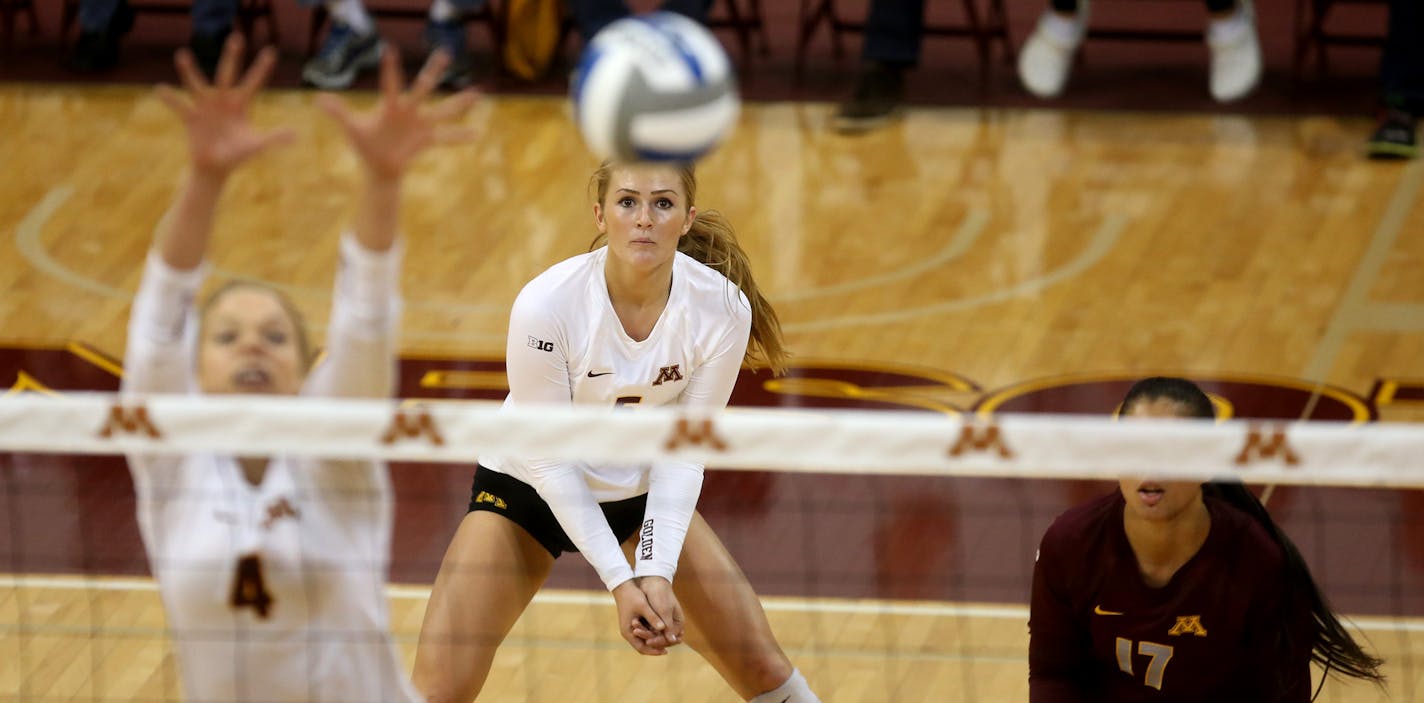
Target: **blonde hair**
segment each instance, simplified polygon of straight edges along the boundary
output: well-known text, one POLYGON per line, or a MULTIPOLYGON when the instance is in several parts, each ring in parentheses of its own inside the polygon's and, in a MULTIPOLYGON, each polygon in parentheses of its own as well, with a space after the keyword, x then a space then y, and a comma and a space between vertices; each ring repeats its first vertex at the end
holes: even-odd
MULTIPOLYGON (((785 372, 789 355, 784 346, 780 322, 774 308, 761 292, 753 276, 749 258, 738 242, 730 222, 717 210, 705 210, 698 213, 688 232, 679 239, 678 250, 720 273, 739 288, 749 301, 752 312, 751 337, 744 360, 746 364, 768 366, 777 376, 785 372)), ((612 174, 621 164, 606 160, 591 177, 590 185, 600 206, 604 204, 612 174)), ((678 172, 689 209, 695 205, 696 183, 694 168, 690 163, 673 166, 678 172)), ((590 250, 602 246, 607 236, 599 233, 590 245, 590 250)))

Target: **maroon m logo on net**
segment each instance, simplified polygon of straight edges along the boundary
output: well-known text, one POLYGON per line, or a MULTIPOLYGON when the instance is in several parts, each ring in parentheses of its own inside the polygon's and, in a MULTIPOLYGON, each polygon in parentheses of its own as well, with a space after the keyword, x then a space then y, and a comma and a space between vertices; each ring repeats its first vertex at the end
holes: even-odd
POLYGON ((98 433, 101 438, 110 438, 117 434, 141 434, 153 439, 161 439, 162 435, 150 419, 146 407, 142 405, 128 408, 119 403, 114 403, 108 412, 105 423, 98 433))
POLYGON ((1006 459, 1011 458, 1013 454, 1009 447, 1004 443, 1001 430, 995 422, 991 420, 984 424, 973 422, 966 422, 961 428, 958 437, 948 451, 949 457, 959 457, 969 451, 980 452, 995 451, 1000 458, 1006 459))
POLYGON ((1289 445, 1286 430, 1280 427, 1269 428, 1269 436, 1266 435, 1267 430, 1257 425, 1249 425, 1245 444, 1235 459, 1235 463, 1240 466, 1246 465, 1257 459, 1264 460, 1271 459, 1279 455, 1286 466, 1296 466, 1299 462, 1299 457, 1289 445))
POLYGON ((415 439, 426 438, 432 445, 443 446, 444 440, 432 417, 423 409, 410 413, 398 409, 393 416, 391 423, 380 439, 383 444, 390 445, 402 439, 415 439))
POLYGON ((666 450, 671 451, 684 446, 699 446, 706 445, 716 451, 724 451, 728 448, 726 442, 717 435, 713 421, 708 418, 695 423, 685 418, 679 418, 676 422, 672 434, 665 444, 666 450))

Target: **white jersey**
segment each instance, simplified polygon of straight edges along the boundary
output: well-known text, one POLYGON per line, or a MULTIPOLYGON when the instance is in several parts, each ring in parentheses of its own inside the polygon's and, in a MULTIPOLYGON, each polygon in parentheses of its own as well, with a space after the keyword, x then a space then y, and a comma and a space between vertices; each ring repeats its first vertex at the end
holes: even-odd
MULTIPOLYGON (((604 273, 607 247, 557 263, 525 286, 514 303, 508 333, 506 359, 510 391, 505 405, 564 404, 641 407, 679 404, 723 408, 731 395, 748 345, 752 311, 743 292, 720 273, 679 252, 674 259, 671 289, 665 309, 647 338, 636 342, 627 335, 609 299, 604 273)), ((485 456, 481 464, 535 486, 571 540, 592 565, 610 590, 633 576, 655 575, 672 578, 701 487, 702 465, 683 462, 661 462, 651 465, 604 465, 485 456), (631 498, 646 493, 649 497, 634 570, 629 567, 597 503, 631 498)))
MULTIPOLYGON (((128 459, 137 492, 139 526, 163 601, 187 700, 202 703, 329 701, 335 702, 402 703, 422 700, 400 668, 389 632, 385 587, 394 509, 386 466, 376 462, 331 462, 293 456, 272 457, 260 486, 249 484, 233 456, 197 454, 185 456, 134 455, 128 459)), ((301 392, 312 396, 387 397, 393 393, 398 297, 399 253, 371 253, 345 237, 327 339, 327 357, 311 374, 301 392)), ((189 393, 198 390, 194 369, 196 324, 192 303, 204 271, 176 272, 151 253, 130 321, 123 388, 126 393, 189 393)))

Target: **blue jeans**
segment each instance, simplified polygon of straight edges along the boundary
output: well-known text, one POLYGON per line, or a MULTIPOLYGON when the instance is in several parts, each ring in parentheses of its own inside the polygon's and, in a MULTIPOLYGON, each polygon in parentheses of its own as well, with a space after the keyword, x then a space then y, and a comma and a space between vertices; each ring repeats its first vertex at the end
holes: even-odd
MULTIPOLYGON (((587 41, 606 25, 632 14, 623 0, 569 0, 570 11, 583 39, 587 41)), ((664 0, 660 9, 680 14, 700 22, 705 22, 713 0, 664 0)))
MULTIPOLYGON (((193 0, 192 15, 192 33, 196 35, 216 36, 229 31, 233 26, 239 0, 193 0)), ((82 31, 89 33, 102 32, 107 28, 119 4, 119 0, 81 0, 79 6, 79 20, 82 31)))

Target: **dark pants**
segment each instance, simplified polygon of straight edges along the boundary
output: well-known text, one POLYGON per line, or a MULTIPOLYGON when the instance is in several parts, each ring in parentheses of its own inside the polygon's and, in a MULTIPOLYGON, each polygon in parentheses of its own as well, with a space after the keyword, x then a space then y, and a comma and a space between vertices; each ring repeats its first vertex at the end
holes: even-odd
MULTIPOLYGON (((229 31, 233 25, 239 0, 193 0, 192 13, 192 33, 196 35, 216 36, 229 31)), ((82 31, 92 33, 102 32, 107 28, 120 0, 81 0, 79 7, 79 19, 82 31)))
POLYGON ((1419 0, 1390 0, 1389 7, 1388 32, 1382 57, 1380 75, 1383 98, 1387 104, 1411 112, 1417 116, 1424 116, 1424 3, 1419 0))
MULTIPOLYGON (((586 41, 609 23, 630 15, 630 11, 623 0, 569 0, 569 6, 582 38, 586 41)), ((664 0, 660 9, 680 14, 700 22, 705 22, 713 0, 664 0)))
POLYGON ((924 0, 872 0, 866 22, 862 55, 864 60, 908 66, 917 63, 920 55, 924 23, 924 0))

